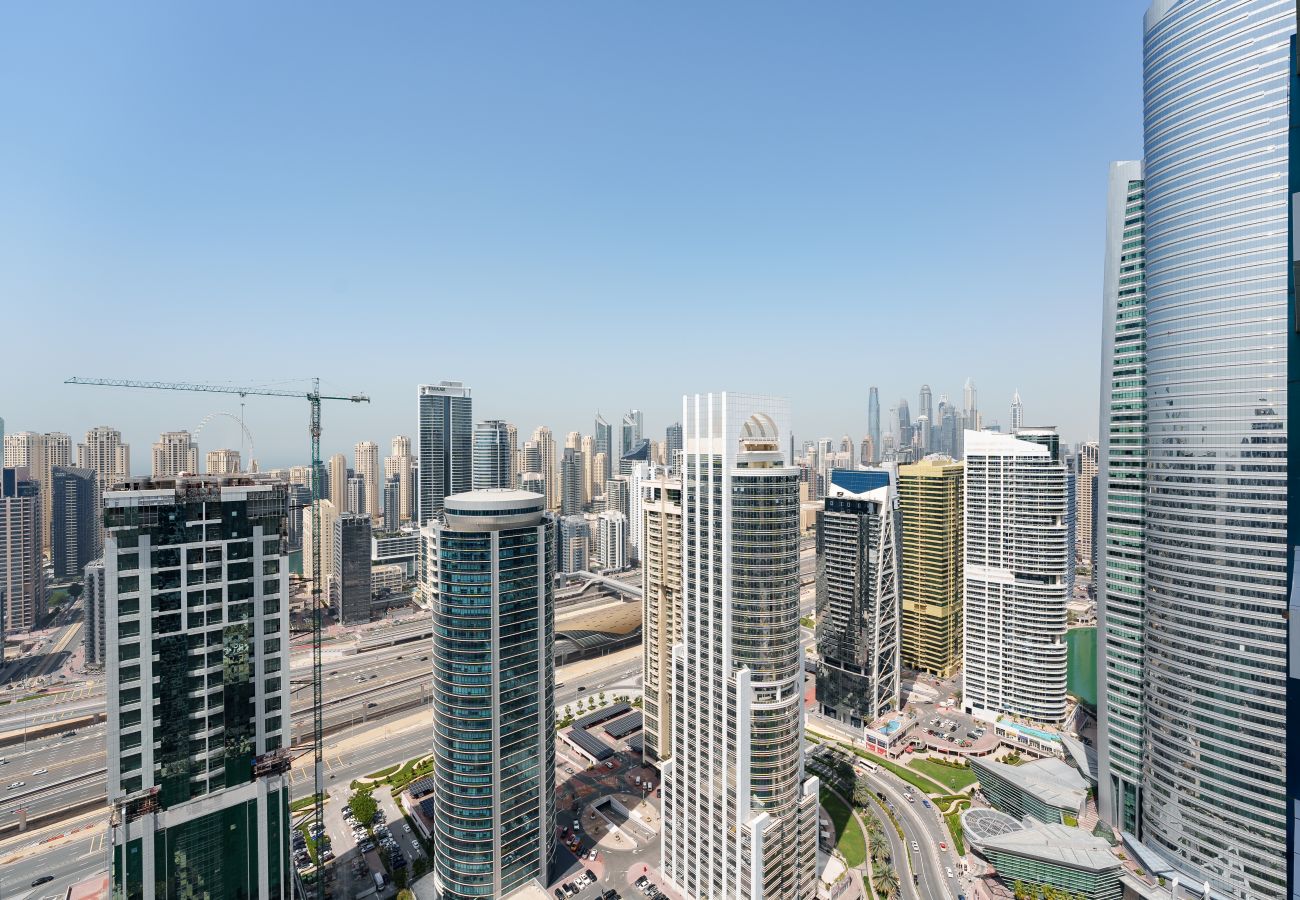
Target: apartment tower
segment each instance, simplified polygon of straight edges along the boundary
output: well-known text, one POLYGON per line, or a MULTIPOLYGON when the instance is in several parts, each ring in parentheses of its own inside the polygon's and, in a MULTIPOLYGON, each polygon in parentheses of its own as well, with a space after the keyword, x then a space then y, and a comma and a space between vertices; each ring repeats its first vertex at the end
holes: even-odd
POLYGON ((443 381, 435 385, 420 385, 418 390, 419 446, 418 450, 419 506, 418 517, 421 524, 433 519, 442 509, 443 498, 451 494, 466 492, 472 488, 472 456, 473 428, 471 390, 461 382, 443 381))
POLYGON ((903 667, 947 679, 959 669, 962 656, 963 614, 963 464, 948 457, 931 455, 916 463, 898 467, 898 487, 901 527, 901 658, 903 667))
POLYGON ((685 896, 717 900, 813 898, 816 890, 818 779, 805 776, 801 749, 803 665, 799 621, 799 471, 781 452, 789 431, 788 403, 775 398, 721 392, 683 398, 684 466, 682 474, 683 560, 681 639, 672 650, 673 722, 670 759, 663 764, 662 866, 666 877, 685 896))

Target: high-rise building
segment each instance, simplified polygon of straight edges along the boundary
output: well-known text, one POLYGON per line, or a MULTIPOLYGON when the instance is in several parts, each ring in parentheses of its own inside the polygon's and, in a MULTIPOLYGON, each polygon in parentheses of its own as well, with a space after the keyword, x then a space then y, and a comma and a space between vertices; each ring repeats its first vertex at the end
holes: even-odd
MULTIPOLYGON (((935 421, 932 390, 928 384, 922 384, 919 394, 918 421, 923 417, 928 423, 934 423, 935 421)), ((932 449, 927 442, 920 448, 922 455, 928 452, 932 449)))
POLYGON ((1143 722, 1138 838, 1186 883, 1208 883, 1213 895, 1276 900, 1287 894, 1287 366, 1289 251, 1289 147, 1291 71, 1289 39, 1296 31, 1294 4, 1263 0, 1227 4, 1206 0, 1153 3, 1144 20, 1144 260, 1146 367, 1144 527, 1143 722))
POLYGON ((643 755, 646 761, 659 762, 671 756, 673 720, 672 648, 681 642, 682 534, 681 479, 657 472, 640 484, 643 534, 641 550, 643 603, 643 755))
POLYGON ((1094 485, 1098 470, 1098 460, 1099 446, 1098 442, 1090 441, 1080 444, 1077 459, 1076 547, 1075 552, 1077 557, 1088 561, 1090 568, 1094 559, 1094 485))
POLYGON ((584 515, 573 515, 562 518, 559 522, 560 566, 561 572, 570 573, 590 570, 591 562, 592 537, 589 523, 584 515))
POLYGON ((872 465, 870 461, 875 459, 876 451, 872 442, 872 438, 868 435, 862 439, 859 458, 862 466, 867 466, 872 465))
POLYGON ((604 492, 605 500, 604 509, 618 511, 626 517, 631 513, 630 494, 630 481, 623 477, 609 479, 606 483, 604 492))
POLYGON ((440 516, 422 529, 426 560, 426 595, 434 598, 433 677, 434 744, 433 805, 436 824, 432 830, 434 886, 442 900, 470 900, 504 896, 529 883, 547 884, 555 845, 554 599, 553 587, 556 571, 555 524, 541 497, 515 490, 493 489, 446 497, 440 516))
POLYGON ((303 520, 300 513, 304 510, 309 510, 312 500, 312 492, 309 485, 290 481, 287 487, 288 505, 289 513, 286 524, 286 536, 287 548, 290 552, 299 551, 303 548, 303 520))
POLYGON ((604 510, 597 517, 597 527, 599 531, 598 544, 600 551, 600 561, 603 568, 620 570, 629 566, 628 543, 628 518, 622 512, 611 510, 604 510))
POLYGON ((851 471, 834 469, 817 526, 816 640, 820 664, 816 681, 816 699, 823 714, 859 729, 870 724, 886 713, 900 708, 899 571, 896 492, 890 472, 883 470, 851 471))
POLYGON ((1013 433, 1024 427, 1024 416, 1023 405, 1017 389, 1013 395, 1010 413, 1010 431, 1013 433))
POLYGON ((109 426, 98 426, 89 430, 86 434, 85 442, 77 446, 77 467, 92 470, 97 474, 101 490, 106 490, 117 482, 130 478, 130 446, 123 443, 120 431, 109 426))
MULTIPOLYGON (((882 438, 879 396, 877 387, 871 385, 869 389, 868 412, 868 436, 871 442, 871 447, 875 454, 881 453, 882 447, 882 438)), ((862 461, 864 465, 874 465, 880 461, 878 457, 874 455, 870 458, 864 458, 862 461)))
POLYGON ((394 477, 398 478, 398 496, 397 513, 399 524, 413 520, 416 491, 415 482, 415 458, 411 452, 411 442, 409 437, 399 435, 392 438, 390 455, 384 460, 384 476, 386 480, 394 477))
POLYGON ((423 524, 435 517, 442 508, 443 498, 451 494, 466 492, 472 488, 473 427, 471 390, 461 382, 443 381, 435 385, 419 385, 418 392, 419 431, 418 471, 419 483, 419 522, 423 524))
POLYGON ((635 467, 647 465, 650 461, 650 440, 641 438, 625 451, 619 462, 619 476, 628 477, 635 467))
POLYGON ((664 465, 675 471, 677 464, 677 455, 683 450, 682 435, 682 427, 680 423, 673 423, 666 428, 665 453, 664 465))
POLYGON ((218 449, 207 452, 205 460, 205 468, 208 475, 232 475, 241 472, 241 466, 240 451, 232 449, 218 449))
POLYGON ((347 496, 346 513, 357 514, 368 514, 365 481, 359 475, 349 475, 347 482, 347 496))
POLYGON ((932 455, 916 463, 898 467, 898 488, 901 528, 901 660, 904 667, 946 678, 957 672, 962 658, 963 553, 963 464, 949 458, 932 455))
POLYGON ((345 455, 341 453, 336 453, 329 458, 328 467, 328 474, 329 488, 328 497, 337 512, 341 513, 349 511, 348 491, 348 469, 345 455))
POLYGON ((106 626, 104 618, 105 608, 104 562, 101 557, 89 563, 84 570, 83 607, 84 614, 83 629, 83 641, 85 662, 87 666, 102 670, 106 656, 105 639, 106 626))
POLYGON ((1073 549, 1068 535, 1066 467, 1052 450, 1053 433, 1037 430, 1012 436, 991 432, 965 432, 966 470, 964 517, 964 690, 961 701, 966 713, 991 720, 1004 713, 1043 723, 1063 723, 1066 710, 1067 650, 1065 640, 1073 549))
MULTIPOLYGON (((330 500, 321 500, 319 508, 319 534, 321 538, 320 548, 322 581, 332 577, 335 570, 333 537, 336 523, 341 513, 330 500)), ((300 512, 303 518, 303 546, 302 569, 305 578, 310 579, 314 578, 314 548, 316 533, 313 529, 313 519, 312 510, 309 505, 300 512)))
POLYGON ((1145 605, 1146 359, 1144 260, 1144 185, 1141 161, 1113 162, 1109 173, 1105 257, 1100 441, 1099 445, 1098 494, 1103 506, 1096 524, 1101 531, 1100 564, 1095 577, 1098 608, 1099 709, 1098 724, 1098 804, 1100 816, 1116 830, 1140 836, 1145 707, 1143 697, 1145 605))
POLYGON ((560 504, 560 488, 556 445, 550 428, 543 425, 534 430, 531 443, 535 446, 535 456, 529 461, 537 467, 528 470, 542 473, 545 478, 548 509, 558 511, 560 504))
POLYGON ((547 483, 545 477, 541 472, 525 471, 520 475, 520 490, 527 492, 539 494, 545 498, 547 491, 547 483))
POLYGON ((61 466, 52 468, 52 548, 51 559, 56 579, 78 579, 90 562, 100 556, 100 529, 98 517, 100 505, 97 475, 93 470, 61 466))
POLYGON ((412 443, 409 436, 397 435, 392 438, 390 444, 390 455, 394 457, 407 456, 412 456, 412 443))
POLYGON ((972 378, 967 377, 963 391, 964 413, 964 429, 977 431, 982 429, 978 408, 977 390, 972 378))
POLYGON ((681 637, 672 654, 673 721, 671 758, 663 764, 663 873, 679 892, 689 897, 803 899, 816 895, 818 780, 803 773, 802 730, 803 665, 799 621, 799 472, 781 452, 789 430, 788 404, 775 398, 725 393, 683 398, 684 453, 682 512, 685 521, 681 637))
POLYGON ((581 452, 567 446, 563 452, 560 468, 561 494, 561 515, 566 516, 573 516, 581 514, 583 505, 582 499, 583 491, 583 464, 581 452))
POLYGON ((581 438, 580 448, 582 453, 583 471, 583 506, 590 504, 594 496, 599 492, 593 479, 595 474, 594 445, 594 438, 588 435, 581 438))
POLYGON ((615 455, 618 449, 613 444, 613 434, 611 425, 597 412, 594 424, 594 441, 596 454, 604 453, 605 466, 596 479, 601 486, 612 474, 612 461, 616 459, 615 455))
POLYGON ((361 479, 364 497, 364 511, 370 517, 372 525, 380 521, 382 515, 381 500, 379 452, 378 445, 371 441, 361 441, 354 446, 354 460, 356 475, 361 479))
POLYGON ((604 452, 600 452, 593 455, 592 468, 593 483, 590 502, 594 504, 597 498, 603 496, 604 486, 608 479, 601 474, 609 470, 608 461, 604 452))
POLYGON ((108 713, 108 798, 119 824, 111 831, 113 894, 127 897, 182 896, 195 891, 209 898, 288 898, 292 896, 288 772, 290 764, 288 563, 280 540, 287 509, 284 483, 256 483, 243 477, 192 477, 127 481, 106 492, 104 576, 108 713))
POLYGON ((371 518, 365 514, 347 513, 334 520, 333 535, 334 551, 332 555, 333 575, 330 602, 337 620, 344 625, 366 624, 370 621, 371 579, 371 518))
POLYGON ((47 613, 47 588, 42 563, 41 543, 43 506, 40 495, 40 486, 25 467, 6 467, 0 471, 0 600, 3 604, 0 614, 0 646, 4 635, 33 628, 47 613))
POLYGON ((42 505, 41 532, 41 550, 48 557, 52 546, 51 524, 52 520, 53 479, 52 472, 54 466, 71 466, 71 438, 65 433, 38 433, 26 431, 4 436, 5 467, 26 468, 29 477, 39 485, 42 505))
POLYGON ((189 431, 162 432, 158 441, 152 445, 152 478, 157 479, 172 478, 180 474, 199 474, 199 450, 189 431))
POLYGON ((401 522, 400 510, 401 506, 401 480, 399 475, 395 474, 386 477, 384 485, 383 500, 382 530, 387 533, 395 532, 400 528, 401 522))
POLYGON ((641 411, 636 409, 631 409, 622 416, 620 428, 620 444, 618 449, 620 459, 637 446, 644 436, 643 415, 641 411))
POLYGON ((571 431, 566 434, 564 449, 580 450, 581 436, 580 432, 576 431, 571 431))

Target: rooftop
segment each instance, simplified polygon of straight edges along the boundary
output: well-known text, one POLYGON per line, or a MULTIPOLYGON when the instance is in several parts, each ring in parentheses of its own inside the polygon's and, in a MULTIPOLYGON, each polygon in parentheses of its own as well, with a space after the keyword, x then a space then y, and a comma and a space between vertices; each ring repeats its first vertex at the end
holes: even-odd
POLYGON ((973 768, 986 770, 1051 806, 1061 809, 1074 810, 1081 809, 1087 796, 1088 784, 1078 771, 1068 764, 1054 757, 1049 757, 1015 766, 986 759, 973 758, 971 762, 973 768))
POLYGON ((985 852, 1003 852, 1093 872, 1100 872, 1121 867, 1121 862, 1111 851, 1107 841, 1079 828, 1053 824, 1044 824, 986 839, 983 844, 985 852))
POLYGON ((962 813, 960 818, 963 829, 969 840, 978 847, 982 847, 984 841, 1025 829, 1023 824, 1014 817, 994 809, 986 808, 971 808, 962 813))

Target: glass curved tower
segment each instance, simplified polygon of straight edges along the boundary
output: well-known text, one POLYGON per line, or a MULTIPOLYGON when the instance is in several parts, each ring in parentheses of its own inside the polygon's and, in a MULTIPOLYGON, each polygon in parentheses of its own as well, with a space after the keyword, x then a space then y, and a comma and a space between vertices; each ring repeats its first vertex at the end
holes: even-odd
POLYGON ((1147 391, 1145 702, 1142 837, 1186 878, 1209 882, 1216 896, 1265 900, 1285 895, 1286 437, 1287 217, 1289 38, 1295 31, 1295 5, 1287 0, 1157 0, 1146 14, 1144 44, 1147 391))
POLYGON ((433 623, 434 789, 435 825, 433 831, 435 884, 442 900, 505 896, 532 879, 546 885, 554 847, 553 584, 555 575, 554 524, 542 496, 522 491, 495 488, 445 497, 442 515, 424 528, 427 588, 434 604, 433 623))

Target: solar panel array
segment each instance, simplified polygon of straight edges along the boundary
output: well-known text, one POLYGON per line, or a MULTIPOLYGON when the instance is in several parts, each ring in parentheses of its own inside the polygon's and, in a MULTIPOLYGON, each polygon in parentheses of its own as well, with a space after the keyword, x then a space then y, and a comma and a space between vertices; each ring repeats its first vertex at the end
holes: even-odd
POLYGON ((609 720, 630 711, 632 707, 626 701, 620 701, 589 713, 574 722, 574 729, 585 729, 609 720))
POLYGON ((643 724, 643 717, 640 711, 633 714, 625 716, 605 725, 604 730, 609 736, 617 740, 641 729, 643 724))

